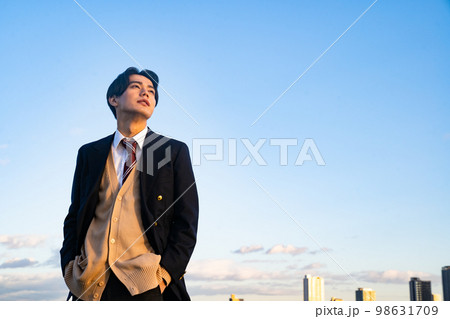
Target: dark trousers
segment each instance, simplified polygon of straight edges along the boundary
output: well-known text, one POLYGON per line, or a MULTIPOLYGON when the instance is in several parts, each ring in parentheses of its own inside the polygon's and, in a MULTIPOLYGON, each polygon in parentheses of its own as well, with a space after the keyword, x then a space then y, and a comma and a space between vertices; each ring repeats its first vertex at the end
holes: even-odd
MULTIPOLYGON (((155 288, 134 296, 131 295, 128 290, 120 281, 115 275, 111 270, 111 272, 107 284, 101 297, 101 301, 163 301, 163 300, 159 285, 155 288)), ((76 300, 83 301, 75 297, 74 295, 72 300, 76 300)))

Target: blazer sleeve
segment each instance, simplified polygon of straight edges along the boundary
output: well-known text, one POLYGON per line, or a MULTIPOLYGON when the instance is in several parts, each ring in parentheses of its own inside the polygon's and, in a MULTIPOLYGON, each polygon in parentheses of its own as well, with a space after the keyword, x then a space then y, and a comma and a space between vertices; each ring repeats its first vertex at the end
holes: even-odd
POLYGON ((168 238, 168 243, 162 254, 160 265, 172 276, 172 282, 176 282, 182 279, 196 243, 198 222, 199 208, 197 188, 190 159, 188 148, 186 144, 182 143, 180 149, 174 161, 174 212, 173 219, 168 238))
POLYGON ((71 197, 71 204, 67 215, 65 218, 63 228, 64 238, 62 247, 60 251, 62 272, 64 277, 65 267, 70 261, 74 259, 76 254, 77 234, 77 214, 79 210, 80 204, 80 192, 81 176, 83 169, 83 164, 84 166, 82 147, 78 152, 76 167, 73 181, 71 197))

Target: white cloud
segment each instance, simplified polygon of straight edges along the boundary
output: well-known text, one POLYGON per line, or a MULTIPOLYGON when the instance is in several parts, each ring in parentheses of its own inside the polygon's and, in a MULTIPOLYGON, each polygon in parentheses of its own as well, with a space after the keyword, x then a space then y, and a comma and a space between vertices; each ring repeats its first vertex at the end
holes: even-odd
POLYGON ((354 280, 346 274, 344 273, 337 273, 339 274, 334 273, 330 273, 322 271, 317 271, 313 269, 309 269, 311 270, 308 270, 308 273, 314 276, 318 276, 323 277, 327 284, 337 284, 342 285, 347 284, 354 285, 354 280))
POLYGON ((239 249, 234 251, 234 253, 243 254, 244 254, 261 251, 263 250, 263 246, 259 245, 253 245, 251 246, 243 246, 239 249))
POLYGON ((15 259, 8 260, 1 264, 0 265, 0 269, 11 268, 18 268, 29 267, 37 264, 38 263, 36 260, 28 258, 18 259, 20 258, 13 258, 15 259))
POLYGON ((9 145, 7 144, 0 144, 0 149, 5 149, 9 147, 9 145))
POLYGON ((296 247, 292 245, 286 245, 286 246, 279 244, 280 245, 276 245, 269 249, 266 253, 269 254, 278 254, 282 253, 285 254, 298 255, 306 252, 308 248, 304 247, 296 247))
POLYGON ((300 268, 298 264, 296 262, 295 264, 291 264, 286 266, 286 269, 289 270, 298 270, 300 268))
POLYGON ((188 268, 186 276, 191 280, 224 281, 228 280, 232 281, 253 280, 269 280, 288 279, 292 277, 285 272, 278 271, 274 272, 260 270, 256 268, 247 266, 228 259, 212 259, 208 260, 200 260, 191 262, 188 268))
POLYGON ((408 270, 408 271, 393 270, 377 271, 373 271, 369 270, 365 271, 353 272, 348 275, 343 273, 339 274, 322 272, 323 271, 318 272, 313 270, 312 273, 316 272, 316 275, 323 277, 327 283, 340 285, 347 284, 354 284, 356 281, 362 283, 374 283, 395 284, 399 284, 403 285, 408 283, 411 277, 418 277, 423 280, 430 280, 434 282, 438 282, 442 279, 439 276, 428 273, 408 270))
POLYGON ((286 285, 282 284, 270 283, 271 284, 263 283, 242 284, 236 283, 209 283, 201 284, 195 283, 189 284, 189 293, 194 300, 203 300, 196 296, 207 296, 222 295, 224 301, 228 299, 231 294, 235 294, 239 298, 244 298, 246 301, 248 295, 252 295, 254 300, 267 299, 260 297, 267 296, 272 296, 273 299, 277 299, 284 296, 298 296, 299 301, 301 297, 301 280, 293 281, 286 285))
POLYGON ((0 300, 64 300, 67 296, 68 290, 65 285, 61 272, 55 272, 50 273, 36 274, 18 274, 0 275, 0 300))
POLYGON ((258 298, 269 300, 291 298, 297 296, 300 300, 301 284, 301 277, 298 272, 285 270, 281 271, 272 271, 257 269, 229 259, 218 259, 214 260, 202 260, 192 261, 188 268, 186 276, 189 292, 194 300, 199 299, 227 300, 231 294, 235 294, 240 298, 245 298, 251 295, 253 300, 261 300, 258 298))
POLYGON ((54 249, 52 252, 52 256, 40 265, 46 266, 49 266, 59 268, 60 266, 60 253, 58 249, 54 249))
POLYGON ((301 270, 305 271, 309 270, 318 269, 326 267, 324 264, 318 263, 314 263, 307 265, 301 268, 301 270))
POLYGON ((287 260, 283 260, 267 259, 250 259, 248 260, 244 260, 241 262, 246 263, 257 263, 274 264, 280 264, 288 262, 291 262, 287 260))
POLYGON ((357 273, 351 274, 356 278, 361 281, 377 283, 386 283, 401 284, 409 282, 411 277, 418 277, 424 280, 428 280, 432 279, 439 280, 441 279, 437 276, 423 272, 411 271, 388 270, 384 271, 362 271, 357 273))
POLYGON ((313 255, 314 255, 318 253, 329 252, 333 251, 332 250, 331 248, 323 247, 321 249, 308 252, 313 255))
POLYGON ((0 244, 4 244, 7 248, 14 249, 26 247, 35 247, 41 244, 46 240, 47 236, 39 235, 13 235, 15 236, 7 235, 0 235, 0 244))

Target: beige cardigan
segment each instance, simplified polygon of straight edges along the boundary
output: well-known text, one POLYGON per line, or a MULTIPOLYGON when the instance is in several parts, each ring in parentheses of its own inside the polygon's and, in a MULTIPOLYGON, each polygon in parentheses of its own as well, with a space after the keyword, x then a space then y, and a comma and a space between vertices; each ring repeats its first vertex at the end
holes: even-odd
POLYGON ((84 244, 81 249, 81 255, 77 257, 66 266, 64 279, 71 292, 82 300, 100 300, 111 270, 127 288, 131 295, 135 295, 157 287, 163 278, 168 284, 171 279, 166 270, 159 265, 162 256, 155 254, 147 239, 142 225, 138 174, 134 168, 121 188, 118 183, 111 152, 110 152, 102 178, 99 191, 99 198, 94 217, 89 227, 84 244))

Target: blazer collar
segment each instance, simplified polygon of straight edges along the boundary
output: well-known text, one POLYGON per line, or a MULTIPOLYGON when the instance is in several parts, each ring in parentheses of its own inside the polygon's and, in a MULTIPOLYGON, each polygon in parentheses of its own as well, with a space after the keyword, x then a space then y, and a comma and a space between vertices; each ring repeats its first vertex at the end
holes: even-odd
POLYGON ((112 134, 107 136, 108 137, 103 138, 95 143, 94 144, 94 149, 95 149, 102 154, 105 154, 106 152, 106 156, 107 156, 110 150, 114 136, 115 133, 112 134))

